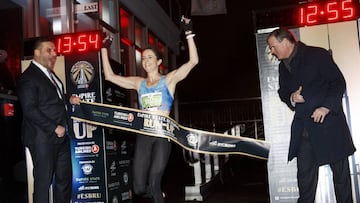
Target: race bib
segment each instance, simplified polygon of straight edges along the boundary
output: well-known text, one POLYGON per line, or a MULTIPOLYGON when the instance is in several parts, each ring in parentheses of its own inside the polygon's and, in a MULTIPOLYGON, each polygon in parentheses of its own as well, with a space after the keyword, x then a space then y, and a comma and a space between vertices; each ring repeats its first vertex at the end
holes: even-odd
POLYGON ((145 109, 157 108, 161 106, 162 102, 162 96, 161 92, 157 92, 153 93, 142 94, 141 99, 142 108, 145 109))

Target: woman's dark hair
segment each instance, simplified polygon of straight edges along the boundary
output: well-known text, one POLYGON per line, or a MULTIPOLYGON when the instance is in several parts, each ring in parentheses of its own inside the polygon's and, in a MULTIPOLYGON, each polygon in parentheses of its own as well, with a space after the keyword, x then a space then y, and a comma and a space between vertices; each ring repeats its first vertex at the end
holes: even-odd
POLYGON ((148 50, 152 50, 157 58, 158 60, 163 59, 163 56, 161 52, 157 49, 153 47, 148 47, 144 49, 143 50, 143 51, 148 50))
POLYGON ((291 43, 293 44, 296 43, 296 40, 292 33, 286 28, 282 27, 283 28, 279 28, 271 32, 268 36, 267 40, 272 36, 273 36, 278 40, 276 41, 280 42, 284 39, 286 39, 291 43))

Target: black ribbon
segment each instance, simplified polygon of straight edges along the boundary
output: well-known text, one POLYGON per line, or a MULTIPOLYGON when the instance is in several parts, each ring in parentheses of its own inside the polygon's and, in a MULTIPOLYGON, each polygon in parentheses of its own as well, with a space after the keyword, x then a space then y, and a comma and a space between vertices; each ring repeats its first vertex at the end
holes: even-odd
POLYGON ((98 103, 88 102, 82 101, 80 105, 75 105, 72 113, 71 118, 80 121, 89 123, 100 126, 114 128, 139 134, 150 136, 166 138, 178 144, 184 149, 198 153, 211 154, 238 154, 261 159, 267 159, 269 152, 269 143, 264 141, 245 137, 227 135, 188 128, 180 125, 168 116, 147 111, 98 103))

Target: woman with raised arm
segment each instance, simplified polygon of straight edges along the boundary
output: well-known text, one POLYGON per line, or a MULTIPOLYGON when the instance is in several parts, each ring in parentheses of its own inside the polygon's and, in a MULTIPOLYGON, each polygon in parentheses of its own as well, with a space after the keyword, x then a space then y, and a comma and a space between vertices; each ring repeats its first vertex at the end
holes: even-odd
MULTIPOLYGON (((198 63, 198 55, 196 46, 194 40, 195 35, 192 31, 192 25, 191 20, 183 17, 181 20, 186 36, 189 52, 189 61, 165 75, 161 75, 159 68, 162 61, 161 57, 156 50, 149 48, 143 50, 142 55, 142 65, 147 74, 146 78, 135 76, 122 76, 114 74, 108 59, 108 52, 107 48, 102 48, 101 51, 105 79, 123 88, 136 90, 138 94, 139 106, 140 110, 155 111, 169 116, 172 106, 177 83, 184 79, 198 63)), ((171 142, 166 138, 138 135, 136 140, 134 161, 133 166, 133 189, 135 194, 152 199, 153 203, 163 203, 164 199, 161 187, 161 182, 163 174, 167 165, 171 150, 171 142)))

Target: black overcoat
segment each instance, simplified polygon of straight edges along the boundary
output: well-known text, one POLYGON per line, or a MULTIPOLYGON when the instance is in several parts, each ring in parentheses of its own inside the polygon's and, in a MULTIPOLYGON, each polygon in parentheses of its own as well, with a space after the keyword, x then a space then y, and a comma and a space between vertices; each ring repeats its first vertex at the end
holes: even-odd
POLYGON ((279 87, 278 92, 280 99, 288 105, 295 112, 291 128, 291 137, 289 149, 288 160, 289 161, 296 157, 302 134, 305 128, 309 135, 309 139, 313 149, 315 157, 319 165, 327 164, 344 158, 354 153, 355 149, 343 109, 342 101, 346 86, 345 80, 341 72, 328 51, 322 48, 308 46, 301 42, 298 42, 296 52, 290 63, 291 71, 286 67, 283 61, 279 63, 279 87), (322 123, 315 123, 311 117, 315 109, 321 107, 325 107, 331 110, 322 123), (302 94, 306 103, 297 103, 294 108, 291 104, 290 99, 290 95, 300 87, 298 86, 302 86, 302 94))

